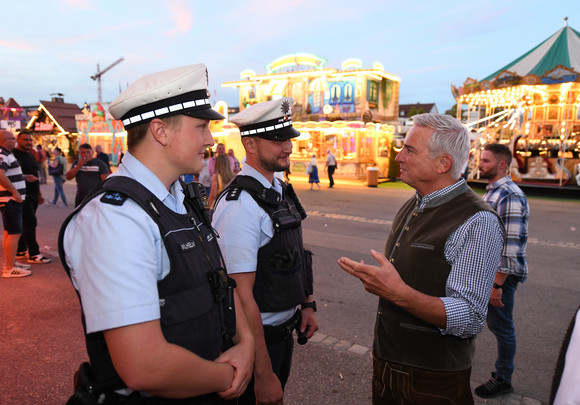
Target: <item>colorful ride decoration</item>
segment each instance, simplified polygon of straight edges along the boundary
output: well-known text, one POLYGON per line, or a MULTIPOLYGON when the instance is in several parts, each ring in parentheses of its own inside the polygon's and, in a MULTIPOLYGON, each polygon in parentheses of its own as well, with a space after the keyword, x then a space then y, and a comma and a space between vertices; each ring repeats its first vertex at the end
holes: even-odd
MULTIPOLYGON (((479 134, 478 148, 489 142, 501 142, 509 145, 515 156, 511 173, 516 180, 524 182, 542 182, 560 185, 577 183, 576 178, 580 159, 580 33, 566 25, 534 48, 480 81, 469 77, 461 87, 450 86, 457 103, 457 116, 466 119, 466 125, 479 134)), ((471 164, 471 177, 477 177, 477 164, 471 164)), ((477 158, 478 151, 473 151, 477 158)))

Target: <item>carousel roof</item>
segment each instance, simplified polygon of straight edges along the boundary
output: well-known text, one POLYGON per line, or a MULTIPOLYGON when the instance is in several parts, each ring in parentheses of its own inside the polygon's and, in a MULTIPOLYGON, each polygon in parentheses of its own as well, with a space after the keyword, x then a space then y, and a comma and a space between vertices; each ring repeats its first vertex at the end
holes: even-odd
POLYGON ((550 37, 534 48, 507 65, 498 70, 482 80, 483 81, 487 80, 492 81, 497 75, 506 70, 522 77, 530 74, 541 76, 560 65, 572 69, 577 72, 580 72, 580 33, 570 27, 566 25, 550 37))

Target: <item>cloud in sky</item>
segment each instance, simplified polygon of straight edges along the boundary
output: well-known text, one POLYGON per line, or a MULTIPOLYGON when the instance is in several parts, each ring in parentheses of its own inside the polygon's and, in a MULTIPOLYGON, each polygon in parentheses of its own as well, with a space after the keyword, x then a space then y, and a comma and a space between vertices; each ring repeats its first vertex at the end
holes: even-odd
POLYGON ((26 41, 7 39, 0 39, 0 48, 4 48, 12 50, 27 52, 37 52, 39 49, 37 44, 30 41, 26 41))
POLYGON ((184 0, 174 0, 165 2, 168 6, 169 10, 172 20, 173 28, 167 31, 167 35, 172 36, 184 34, 187 34, 191 28, 193 24, 193 16, 189 7, 188 3, 184 0))
POLYGON ((67 8, 73 9, 76 10, 91 10, 96 8, 95 2, 90 0, 56 0, 57 2, 62 4, 63 5, 67 8))

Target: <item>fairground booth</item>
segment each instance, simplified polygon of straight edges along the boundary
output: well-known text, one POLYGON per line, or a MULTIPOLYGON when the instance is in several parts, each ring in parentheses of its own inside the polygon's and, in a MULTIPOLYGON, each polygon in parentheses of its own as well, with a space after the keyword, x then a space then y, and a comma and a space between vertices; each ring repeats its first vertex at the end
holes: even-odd
POLYGON ((24 119, 23 108, 12 98, 10 98, 6 101, 4 101, 4 97, 0 97, 0 129, 14 132, 18 131, 22 128, 22 124, 24 119))
POLYGON ((51 101, 41 101, 37 109, 32 114, 32 116, 25 128, 32 134, 34 140, 34 144, 41 144, 44 149, 51 150, 57 146, 62 150, 63 154, 71 160, 78 149, 77 142, 78 136, 75 116, 81 113, 81 109, 75 104, 71 103, 65 103, 63 97, 60 96, 51 98, 51 101))
POLYGON ((513 179, 519 182, 538 183, 555 186, 578 184, 577 176, 580 159, 580 33, 570 27, 566 23, 564 27, 527 53, 480 81, 468 78, 460 89, 451 87, 457 101, 458 117, 468 115, 467 125, 473 129, 473 154, 470 163, 470 178, 477 178, 477 165, 482 145, 489 142, 499 142, 507 144, 513 152, 514 158, 510 173, 513 179))
MULTIPOLYGON (((375 62, 371 68, 363 68, 362 60, 354 59, 345 60, 340 69, 325 67, 326 60, 311 54, 298 53, 284 56, 266 66, 266 74, 258 74, 252 70, 242 71, 240 80, 222 83, 222 87, 231 87, 239 89, 240 110, 257 103, 287 96, 295 100, 292 117, 294 127, 302 134, 293 140, 293 153, 291 157, 291 173, 305 173, 306 167, 314 154, 317 158, 320 170, 324 167, 327 151, 332 151, 338 159, 337 177, 360 179, 367 177, 367 167, 378 167, 381 178, 388 176, 389 156, 395 157, 391 150, 397 120, 400 78, 386 72, 380 63, 375 62)), ((234 125, 225 121, 212 124, 212 131, 218 142, 222 142, 236 151, 236 155, 243 156, 243 150, 239 145, 239 133, 234 125)), ((215 106, 223 113, 227 106, 215 106)))

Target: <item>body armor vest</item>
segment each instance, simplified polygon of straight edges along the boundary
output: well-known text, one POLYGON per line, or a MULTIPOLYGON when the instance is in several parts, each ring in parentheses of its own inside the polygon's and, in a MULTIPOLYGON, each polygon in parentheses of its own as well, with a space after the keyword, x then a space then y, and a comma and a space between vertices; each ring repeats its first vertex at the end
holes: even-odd
MULTIPOLYGON (((185 348, 207 360, 214 360, 223 351, 231 346, 231 339, 235 333, 235 312, 233 298, 234 281, 228 277, 222 265, 221 254, 213 231, 204 219, 205 213, 200 203, 193 198, 187 198, 185 202, 188 213, 178 214, 168 208, 148 190, 135 180, 126 177, 116 176, 108 178, 97 191, 83 202, 64 222, 59 237, 59 253, 65 270, 69 273, 62 241, 66 227, 72 218, 88 201, 102 194, 101 202, 116 205, 122 205, 128 197, 138 203, 158 225, 170 262, 170 272, 158 285, 162 332, 167 341, 185 348)), ((98 384, 102 391, 116 390, 125 386, 113 367, 102 331, 89 334, 84 333, 92 369, 98 384)), ((183 188, 187 196, 187 190, 191 191, 192 183, 183 188)))
POLYGON ((269 242, 258 250, 256 275, 253 291, 255 300, 261 312, 277 312, 287 310, 305 302, 306 298, 313 293, 312 253, 303 247, 301 221, 306 218, 306 214, 290 184, 281 183, 283 190, 282 196, 274 190, 266 188, 257 180, 249 176, 238 175, 229 184, 218 198, 225 196, 225 200, 237 200, 242 190, 247 191, 261 208, 272 218, 275 234, 269 242))

